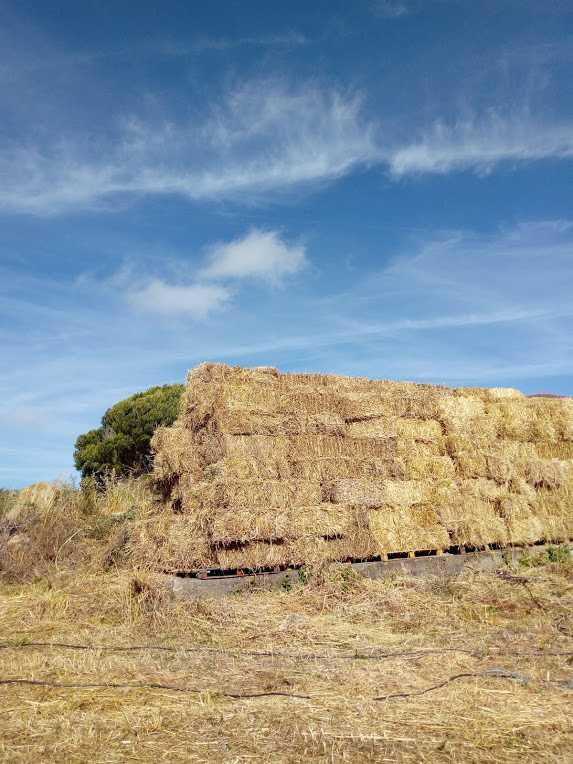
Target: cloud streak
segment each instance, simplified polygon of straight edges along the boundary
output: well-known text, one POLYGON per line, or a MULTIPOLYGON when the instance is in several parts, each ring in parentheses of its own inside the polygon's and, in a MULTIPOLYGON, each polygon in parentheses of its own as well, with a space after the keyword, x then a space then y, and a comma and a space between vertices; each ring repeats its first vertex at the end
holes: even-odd
POLYGON ((312 85, 292 89, 277 81, 264 80, 232 90, 218 106, 200 120, 151 123, 136 119, 123 120, 118 136, 109 144, 90 148, 89 136, 46 146, 6 144, 0 148, 0 171, 3 181, 0 191, 0 210, 41 215, 57 214, 76 209, 105 208, 118 195, 177 195, 195 201, 236 201, 251 203, 267 201, 269 194, 285 193, 297 188, 329 182, 378 160, 379 154, 373 128, 363 117, 361 98, 312 85))
POLYGON ((503 162, 528 162, 546 159, 569 159, 573 157, 573 124, 550 124, 533 121, 529 115, 504 117, 494 112, 481 119, 472 118, 451 123, 437 122, 417 140, 396 149, 387 158, 393 177, 427 174, 444 174, 457 171, 472 170, 481 173, 491 172, 495 166, 503 162))
POLYGON ((293 90, 269 81, 235 89, 199 123, 167 122, 154 124, 133 118, 123 121, 115 142, 90 148, 89 141, 62 140, 52 146, 3 144, 0 148, 0 211, 38 215, 55 215, 77 210, 113 211, 116 198, 175 195, 196 202, 232 202, 240 204, 264 204, 287 193, 306 188, 317 188, 366 167, 377 167, 394 179, 469 171, 485 175, 502 163, 513 164, 551 159, 568 160, 573 159, 573 124, 537 122, 530 116, 521 114, 505 116, 495 113, 447 123, 439 120, 413 140, 385 145, 382 139, 383 131, 365 117, 361 97, 311 86, 293 90))

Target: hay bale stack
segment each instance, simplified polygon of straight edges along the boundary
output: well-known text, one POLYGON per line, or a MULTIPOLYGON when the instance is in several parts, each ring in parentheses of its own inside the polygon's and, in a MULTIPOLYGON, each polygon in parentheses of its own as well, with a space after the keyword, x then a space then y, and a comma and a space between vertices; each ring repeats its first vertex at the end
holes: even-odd
POLYGON ((148 519, 142 532, 142 549, 161 568, 171 570, 201 567, 253 569, 441 548, 461 544, 474 546, 559 540, 573 536, 573 401, 563 399, 527 398, 513 389, 455 388, 313 374, 282 374, 271 368, 246 369, 218 364, 204 364, 189 372, 181 416, 173 427, 158 430, 152 444, 156 453, 154 477, 165 498, 164 511, 148 519))

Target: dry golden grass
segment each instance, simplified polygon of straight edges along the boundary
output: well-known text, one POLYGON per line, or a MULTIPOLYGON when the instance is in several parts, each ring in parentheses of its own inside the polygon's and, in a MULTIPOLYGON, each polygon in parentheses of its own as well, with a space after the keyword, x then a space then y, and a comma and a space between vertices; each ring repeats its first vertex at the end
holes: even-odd
POLYGON ((125 567, 103 572, 94 553, 79 568, 72 560, 47 567, 41 580, 0 585, 0 681, 15 678, 74 684, 162 684, 172 688, 95 688, 0 685, 0 759, 12 762, 64 761, 339 762, 567 762, 573 757, 572 689, 573 631, 570 618, 573 604, 573 564, 566 562, 522 567, 507 579, 492 573, 467 573, 457 578, 400 578, 379 582, 362 579, 344 565, 320 569, 308 582, 283 591, 254 590, 223 599, 183 603, 172 601, 160 578, 125 567), (467 674, 425 694, 376 700, 387 695, 419 692, 459 674, 467 674), (36 642, 93 646, 90 650, 40 646, 36 642))

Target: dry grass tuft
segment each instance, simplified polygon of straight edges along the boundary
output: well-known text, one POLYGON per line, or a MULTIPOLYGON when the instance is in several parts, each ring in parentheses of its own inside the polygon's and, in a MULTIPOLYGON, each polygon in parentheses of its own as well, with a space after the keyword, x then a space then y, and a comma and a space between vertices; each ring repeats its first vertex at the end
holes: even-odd
POLYGON ((524 567, 503 574, 467 572, 459 577, 399 578, 377 582, 361 578, 348 565, 320 563, 301 572, 301 583, 281 592, 257 589, 220 600, 182 603, 172 600, 161 578, 129 567, 105 573, 85 566, 51 568, 48 578, 0 587, 0 678, 29 679, 61 686, 0 685, 4 712, 0 717, 0 759, 7 761, 144 761, 153 762, 342 761, 463 762, 569 761, 573 747, 570 677, 573 637, 568 621, 573 603, 573 569, 570 556, 560 550, 531 557, 524 567))

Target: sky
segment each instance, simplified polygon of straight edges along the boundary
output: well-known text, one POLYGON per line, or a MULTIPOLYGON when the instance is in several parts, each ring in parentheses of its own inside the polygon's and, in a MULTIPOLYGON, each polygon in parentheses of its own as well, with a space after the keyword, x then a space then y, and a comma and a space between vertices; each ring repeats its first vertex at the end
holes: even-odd
POLYGON ((106 407, 152 385, 184 381, 186 370, 204 361, 458 385, 513 386, 527 392, 573 393, 573 4, 568 0, 294 0, 288 2, 152 0, 0 0, 0 487, 73 476, 73 445, 78 434, 97 426, 106 407))

